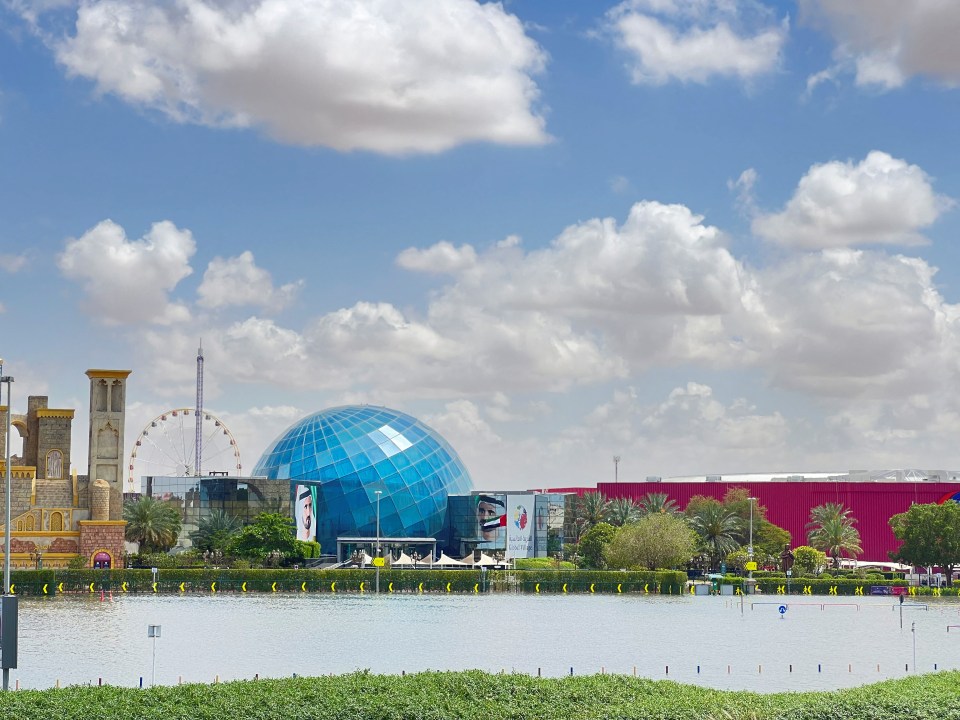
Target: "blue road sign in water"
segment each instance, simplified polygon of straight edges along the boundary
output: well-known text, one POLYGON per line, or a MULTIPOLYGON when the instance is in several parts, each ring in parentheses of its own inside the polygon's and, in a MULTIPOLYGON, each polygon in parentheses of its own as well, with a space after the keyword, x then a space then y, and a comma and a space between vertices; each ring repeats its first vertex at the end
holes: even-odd
POLYGON ((787 610, 787 606, 783 605, 780 605, 778 610, 782 617, 782 615, 784 615, 787 610))

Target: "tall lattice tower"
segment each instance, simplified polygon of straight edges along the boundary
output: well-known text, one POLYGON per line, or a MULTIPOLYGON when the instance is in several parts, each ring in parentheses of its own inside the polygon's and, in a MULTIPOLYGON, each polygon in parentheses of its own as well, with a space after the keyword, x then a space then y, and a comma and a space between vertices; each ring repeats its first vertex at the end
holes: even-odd
POLYGON ((202 432, 203 414, 203 374, 204 358, 202 350, 202 340, 201 340, 196 360, 197 364, 196 394, 195 417, 195 475, 200 477, 202 470, 202 440, 203 436, 202 432))

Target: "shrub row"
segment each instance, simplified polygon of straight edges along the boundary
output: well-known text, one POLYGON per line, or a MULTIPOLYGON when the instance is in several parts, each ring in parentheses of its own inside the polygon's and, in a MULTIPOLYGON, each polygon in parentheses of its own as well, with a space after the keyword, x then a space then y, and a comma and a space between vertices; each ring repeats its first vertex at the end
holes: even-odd
MULTIPOLYGON (((135 593, 220 592, 370 592, 374 586, 376 573, 374 569, 325 570, 305 569, 253 569, 247 570, 174 568, 158 570, 154 589, 154 576, 150 569, 68 570, 13 571, 10 578, 16 594, 42 595, 63 592, 131 592, 135 593)), ((524 592, 660 592, 664 594, 683 593, 685 574, 671 571, 649 572, 575 571, 568 572, 548 570, 512 571, 385 569, 380 572, 380 589, 395 592, 452 592, 456 593, 516 590, 524 592)))
POLYGON ((948 672, 907 678, 833 692, 759 694, 739 691, 719 691, 676 683, 613 675, 539 678, 516 674, 489 674, 478 671, 428 672, 402 676, 374 675, 364 672, 336 676, 135 689, 103 686, 0 693, 0 716, 7 718, 128 720, 146 718, 159 720, 245 718, 294 720, 346 718, 388 720, 411 718, 426 720, 511 718, 515 720, 562 718, 657 718, 663 720, 830 720, 841 718, 880 720, 930 720, 960 717, 960 672, 948 672))

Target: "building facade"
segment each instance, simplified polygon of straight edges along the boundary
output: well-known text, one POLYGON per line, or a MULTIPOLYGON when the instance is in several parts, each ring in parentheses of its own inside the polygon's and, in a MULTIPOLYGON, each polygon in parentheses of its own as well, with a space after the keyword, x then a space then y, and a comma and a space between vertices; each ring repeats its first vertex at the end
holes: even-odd
MULTIPOLYGON (((125 524, 122 520, 122 495, 113 479, 122 477, 123 449, 123 417, 125 413, 125 381, 131 371, 88 370, 90 380, 91 464, 85 477, 71 470, 71 433, 75 413, 73 409, 49 408, 47 396, 28 396, 27 414, 15 414, 10 417, 11 426, 22 440, 22 457, 11 456, 11 566, 17 568, 42 567, 63 567, 79 556, 90 567, 109 567, 122 560, 125 524), (101 406, 100 380, 121 387, 112 397, 106 394, 111 419, 104 423, 97 422, 95 409, 101 406), (118 429, 109 444, 106 434, 118 429), (103 472, 108 477, 98 478, 96 472, 103 472), (117 475, 110 472, 111 463, 117 475)), ((0 472, 5 474, 6 434, 0 431, 0 472)), ((8 407, 0 405, 0 427, 6 428, 8 407)), ((0 508, 6 503, 5 484, 0 484, 0 508)), ((9 529, 0 524, 0 533, 5 534, 9 529)))

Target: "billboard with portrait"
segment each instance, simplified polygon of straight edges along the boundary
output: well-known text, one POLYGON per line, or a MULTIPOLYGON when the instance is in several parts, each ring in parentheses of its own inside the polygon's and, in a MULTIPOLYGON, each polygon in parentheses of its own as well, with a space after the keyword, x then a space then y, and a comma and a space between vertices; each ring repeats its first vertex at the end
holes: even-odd
POLYGON ((461 552, 467 552, 473 549, 478 549, 485 552, 506 551, 506 496, 501 494, 477 494, 466 496, 449 496, 448 501, 448 509, 453 539, 453 546, 461 552))
POLYGON ((293 506, 297 540, 305 541, 315 541, 317 536, 317 486, 313 484, 292 484, 293 490, 293 506))

